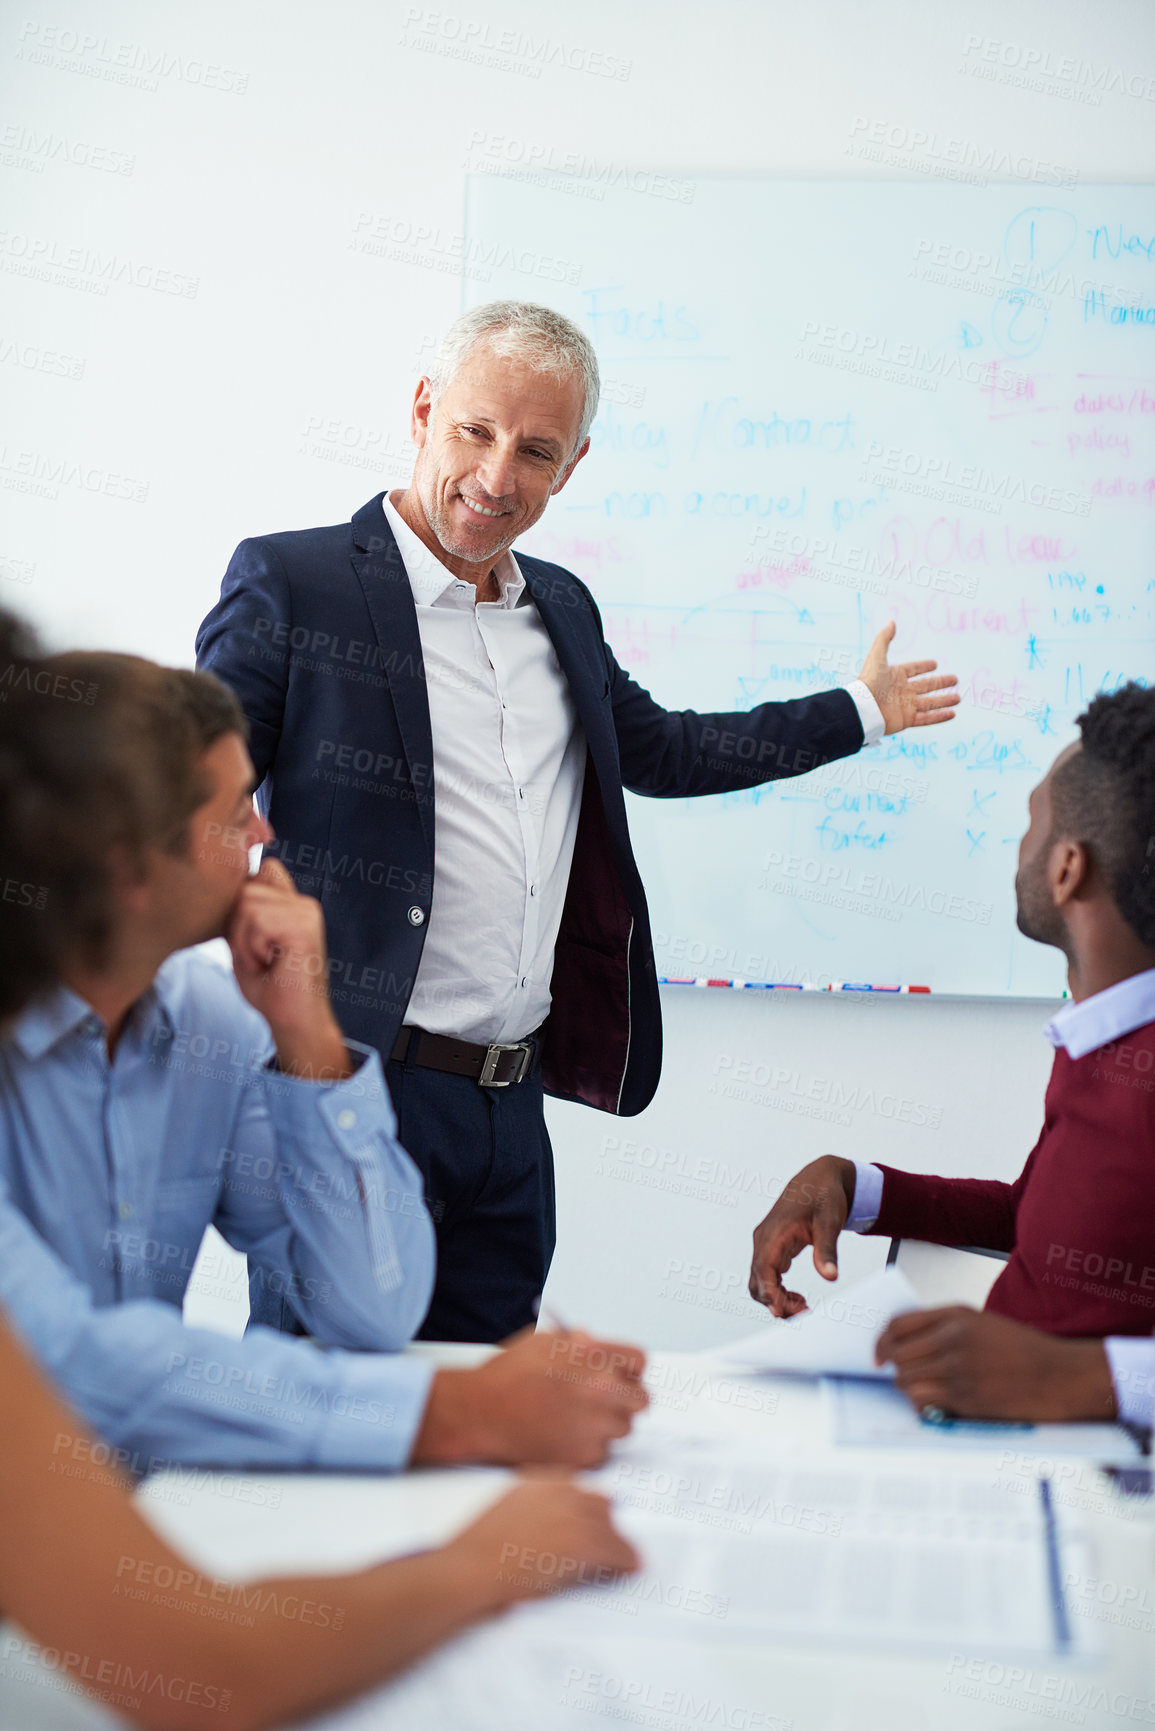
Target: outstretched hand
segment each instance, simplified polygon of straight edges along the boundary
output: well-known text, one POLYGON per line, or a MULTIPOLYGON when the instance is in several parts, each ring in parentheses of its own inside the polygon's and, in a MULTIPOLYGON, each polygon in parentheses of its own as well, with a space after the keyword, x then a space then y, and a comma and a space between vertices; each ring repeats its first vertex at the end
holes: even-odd
POLYGON ((859 677, 869 688, 883 716, 887 735, 911 727, 937 724, 954 719, 959 698, 956 675, 935 675, 937 661, 923 660, 893 665, 888 662, 887 653, 897 629, 895 622, 890 620, 876 636, 867 655, 859 677))

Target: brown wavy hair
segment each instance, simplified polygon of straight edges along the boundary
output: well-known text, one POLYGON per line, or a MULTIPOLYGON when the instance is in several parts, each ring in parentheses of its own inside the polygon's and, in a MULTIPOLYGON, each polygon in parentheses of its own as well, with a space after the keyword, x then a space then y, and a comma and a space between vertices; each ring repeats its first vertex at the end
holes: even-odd
POLYGON ((80 955, 88 966, 100 967, 106 959, 114 921, 113 862, 139 869, 150 847, 180 853, 187 847, 189 817, 210 793, 199 767, 204 751, 227 732, 248 733, 236 696, 211 675, 161 667, 141 657, 79 650, 45 657, 29 630, 13 615, 0 612, 0 1020, 8 1019, 56 980, 64 956, 80 955))

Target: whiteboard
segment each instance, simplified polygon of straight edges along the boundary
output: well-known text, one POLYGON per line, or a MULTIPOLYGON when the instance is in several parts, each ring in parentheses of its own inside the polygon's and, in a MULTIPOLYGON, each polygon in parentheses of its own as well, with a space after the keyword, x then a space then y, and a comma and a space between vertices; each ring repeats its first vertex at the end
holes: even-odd
POLYGON ((659 974, 795 983, 920 984, 957 994, 1059 996, 1064 960, 1015 931, 1013 880, 1028 796, 1094 693, 1151 675, 1155 568, 1155 191, 1151 188, 635 178, 635 186, 527 171, 468 177, 465 305, 511 295, 545 301, 577 319, 596 343, 605 387, 589 453, 523 548, 571 568, 593 588, 617 659, 667 707, 729 710, 814 692, 852 680, 878 627, 897 620, 896 659, 932 656, 959 677, 965 701, 954 724, 909 732, 817 773, 705 800, 630 800, 631 828, 651 907, 659 974))

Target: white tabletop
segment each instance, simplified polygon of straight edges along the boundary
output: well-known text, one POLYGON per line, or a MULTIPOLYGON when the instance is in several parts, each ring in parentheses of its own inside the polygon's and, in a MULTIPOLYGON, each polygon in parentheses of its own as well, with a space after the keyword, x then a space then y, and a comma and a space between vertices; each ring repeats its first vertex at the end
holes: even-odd
MULTIPOLYGON (((1121 1498, 1102 1474, 1085 1462, 1056 1462, 1052 1474, 1061 1523, 1086 1530, 1094 1549, 1066 1585, 1075 1628, 1101 1637, 1102 1651, 1091 1659, 968 1652, 946 1638, 932 1651, 902 1651, 900 1628, 884 1647, 859 1643, 836 1650, 803 1637, 741 1637, 708 1615, 634 1619, 628 1612, 593 1618, 577 1598, 536 1606, 465 1634, 395 1683, 311 1724, 333 1731, 554 1731, 606 1720, 666 1731, 719 1727, 734 1731, 1006 1731, 1047 1721, 1092 1728, 1155 1723, 1155 1531, 1150 1503, 1121 1498)), ((241 1579, 274 1572, 347 1569, 445 1538, 500 1492, 510 1475, 482 1470, 422 1471, 394 1477, 206 1474, 200 1470, 163 1474, 140 1492, 142 1505, 166 1537, 201 1566, 241 1579)), ((702 1479, 720 1450, 743 1436, 769 1471, 795 1474, 894 1468, 909 1479, 923 1469, 910 1452, 835 1448, 829 1440, 828 1406, 818 1385, 797 1379, 737 1377, 706 1360, 668 1354, 655 1356, 649 1372, 655 1405, 609 1474, 630 1524, 630 1486, 646 1482, 638 1464, 658 1459, 702 1479)), ((12 1731, 89 1731, 117 1723, 107 1713, 64 1693, 45 1670, 28 1661, 15 1631, 0 1628, 0 1725, 12 1731)), ((984 1459, 940 1446, 932 1470, 949 1476, 981 1473, 1004 1485, 1018 1474, 1025 1493, 1033 1489, 1034 1468, 1016 1456, 1011 1438, 1007 1450, 984 1459)), ((801 1508, 797 1496, 775 1512, 765 1590, 768 1600, 792 1593, 789 1567, 774 1572, 775 1544, 786 1557, 801 1508)))

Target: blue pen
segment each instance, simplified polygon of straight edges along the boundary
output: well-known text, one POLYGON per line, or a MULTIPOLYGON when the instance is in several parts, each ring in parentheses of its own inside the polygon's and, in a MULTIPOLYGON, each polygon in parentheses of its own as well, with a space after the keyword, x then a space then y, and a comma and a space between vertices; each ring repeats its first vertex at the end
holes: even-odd
POLYGON ((989 1421, 961 1419, 934 1405, 923 1406, 920 1412, 922 1422, 939 1430, 984 1434, 1009 1431, 1029 1431, 1035 1428, 1032 1423, 1017 1421, 989 1421))
POLYGON ((1060 1653, 1067 1653, 1072 1645, 1072 1633, 1067 1609, 1058 1551, 1058 1539, 1051 1480, 1043 1475, 1038 1481, 1043 1510, 1048 1573, 1055 1626, 1056 1646, 1060 1653))

